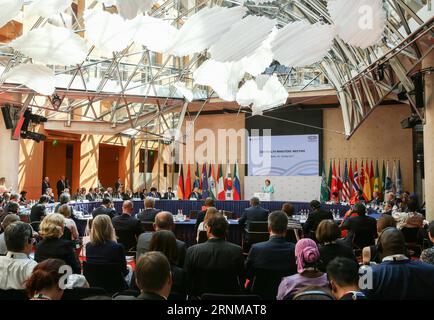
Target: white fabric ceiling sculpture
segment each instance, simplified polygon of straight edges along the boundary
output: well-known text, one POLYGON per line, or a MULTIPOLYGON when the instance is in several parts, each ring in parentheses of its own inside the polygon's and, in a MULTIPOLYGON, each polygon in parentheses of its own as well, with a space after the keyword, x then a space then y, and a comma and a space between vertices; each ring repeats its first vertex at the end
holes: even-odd
POLYGON ((236 97, 236 101, 242 106, 252 106, 253 114, 262 114, 264 110, 280 106, 286 102, 288 95, 287 91, 279 81, 276 75, 268 76, 270 75, 260 75, 254 80, 248 80, 240 89, 236 97))
POLYGON ((200 52, 208 48, 213 44, 229 30, 231 26, 242 19, 248 9, 238 6, 231 8, 227 8, 216 6, 211 8, 207 7, 199 11, 187 20, 187 22, 180 28, 173 45, 168 52, 176 56, 185 56, 200 52))
POLYGON ((62 28, 47 24, 41 28, 34 29, 14 40, 7 45, 11 47, 25 55, 37 61, 45 64, 60 65, 72 65, 80 63, 86 58, 88 50, 86 44, 82 38, 74 33, 70 29, 62 28))
POLYGON ((278 31, 271 45, 275 60, 279 61, 280 64, 292 67, 306 67, 323 59, 332 46, 335 35, 335 27, 331 25, 317 23, 313 25, 303 21, 290 23, 278 31))
POLYGON ((148 11, 156 1, 152 0, 116 0, 116 5, 118 9, 119 14, 124 18, 127 19, 132 19, 136 17, 139 12, 141 12, 148 11))
POLYGON ((22 0, 0 0, 0 28, 4 26, 5 25, 19 14, 20 10, 23 5, 24 1, 22 0))
POLYGON ((29 5, 26 9, 26 15, 33 16, 39 16, 45 18, 49 18, 54 15, 63 12, 71 6, 72 0, 36 0, 29 5))
POLYGON ((242 63, 236 62, 220 62, 210 59, 203 63, 194 71, 193 76, 195 83, 209 86, 217 93, 220 98, 226 101, 235 101, 239 83, 244 76, 245 72, 242 63))
POLYGON ((167 21, 160 19, 148 16, 139 15, 135 19, 131 20, 130 24, 132 29, 136 31, 133 37, 134 42, 141 45, 146 46, 149 50, 161 53, 166 52, 173 42, 177 34, 178 30, 174 27, 167 21))
POLYGON ((55 76, 53 70, 47 67, 42 65, 32 64, 22 64, 12 69, 4 76, 7 81, 24 85, 40 94, 45 95, 52 95, 55 90, 55 76))
POLYGON ((257 49, 258 49, 270 34, 277 21, 263 17, 250 15, 236 23, 214 44, 210 47, 209 52, 214 60, 222 62, 234 62, 252 54, 257 49))
POLYGON ((351 45, 359 47, 363 49, 376 44, 381 41, 381 40, 386 23, 386 12, 383 7, 383 0, 329 0, 327 7, 333 21, 337 28, 337 33, 342 40, 351 45))
POLYGON ((187 88, 185 84, 181 82, 175 82, 173 85, 176 90, 189 102, 193 101, 193 91, 187 88))
POLYGON ((108 12, 97 9, 93 10, 87 10, 84 15, 84 19, 86 27, 86 38, 97 48, 106 53, 121 51, 129 45, 135 32, 131 29, 132 24, 125 20, 119 14, 112 14, 108 12))

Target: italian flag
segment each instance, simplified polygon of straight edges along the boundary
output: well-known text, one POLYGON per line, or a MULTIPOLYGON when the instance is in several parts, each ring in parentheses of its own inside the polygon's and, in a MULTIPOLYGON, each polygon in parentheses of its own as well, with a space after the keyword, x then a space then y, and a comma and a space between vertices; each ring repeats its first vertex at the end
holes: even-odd
POLYGON ((217 191, 218 195, 217 196, 218 200, 225 200, 225 190, 223 176, 222 169, 222 165, 221 163, 218 167, 218 171, 217 178, 218 176, 217 187, 217 191))

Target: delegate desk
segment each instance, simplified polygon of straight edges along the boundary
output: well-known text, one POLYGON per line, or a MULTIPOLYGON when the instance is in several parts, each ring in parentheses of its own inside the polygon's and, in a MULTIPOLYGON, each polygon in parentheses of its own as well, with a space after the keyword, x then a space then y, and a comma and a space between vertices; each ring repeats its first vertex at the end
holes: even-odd
MULTIPOLYGON (((188 216, 189 212, 192 210, 200 211, 204 201, 164 200, 157 200, 155 206, 156 208, 176 214, 179 209, 183 210, 183 213, 188 216)), ((195 219, 188 219, 188 220, 175 222, 175 234, 177 238, 186 242, 189 247, 196 243, 195 219)), ((245 208, 249 207, 249 201, 216 201, 215 205, 217 209, 233 212, 236 217, 240 217, 245 208)), ((240 245, 242 241, 243 228, 239 226, 237 220, 228 220, 230 224, 228 235, 228 240, 232 242, 240 245)), ((72 204, 75 210, 85 213, 91 213, 93 209, 99 206, 101 202, 80 202, 72 204)), ((323 205, 324 209, 333 210, 342 217, 349 208, 349 206, 339 205, 323 205)), ((271 201, 269 202, 262 202, 261 206, 271 211, 279 210, 284 202, 280 201, 271 201)), ((83 237, 88 218, 75 219, 79 233, 83 237)), ((295 202, 290 202, 294 205, 295 213, 309 209, 309 203, 295 202)), ((143 201, 133 201, 134 205, 134 213, 137 213, 145 207, 143 201)), ((115 208, 118 213, 121 213, 122 201, 114 201, 115 208)), ((377 219, 381 215, 369 208, 369 215, 377 219)), ((300 223, 305 223, 302 219, 300 223)))

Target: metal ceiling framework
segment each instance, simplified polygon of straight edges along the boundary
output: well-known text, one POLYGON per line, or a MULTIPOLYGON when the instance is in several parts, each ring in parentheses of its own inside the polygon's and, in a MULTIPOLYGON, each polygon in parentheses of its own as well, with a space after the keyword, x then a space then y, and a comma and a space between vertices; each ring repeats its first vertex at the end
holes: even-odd
MULTIPOLYGON (((55 91, 61 103, 56 105, 51 97, 42 102, 31 90, 23 86, 4 83, 3 75, 13 67, 21 63, 28 63, 29 59, 5 46, 0 47, 0 66, 4 66, 4 71, 0 78, 0 101, 18 104, 23 109, 29 106, 50 118, 45 127, 52 130, 76 132, 91 131, 98 127, 102 128, 100 132, 122 135, 147 140, 167 138, 163 133, 179 127, 185 117, 195 120, 203 109, 213 104, 218 107, 220 101, 213 103, 215 96, 212 90, 193 85, 192 71, 206 59, 206 51, 189 57, 188 63, 182 65, 182 59, 166 56, 161 66, 155 63, 154 53, 144 48, 134 51, 132 43, 128 48, 107 58, 96 58, 92 55, 94 47, 89 50, 87 59, 80 64, 71 68, 61 68, 54 66, 57 75, 69 75, 68 85, 55 91), (204 95, 198 100, 188 103, 181 97, 175 95, 176 90, 171 84, 182 80, 195 90, 200 90, 204 95), (88 88, 89 78, 96 74, 99 80, 95 90, 88 88), (20 101, 9 99, 7 93, 19 94, 20 101), (94 107, 97 103, 108 105, 103 111, 94 107), (77 90, 73 85, 75 80, 81 83, 83 89, 77 90), (158 94, 161 86, 169 90, 165 95, 158 94), (117 91, 107 90, 114 83, 119 87, 117 91), (189 117, 189 111, 195 111, 195 118, 189 117), (136 94, 136 89, 142 89, 141 94, 136 94)), ((416 13, 432 4, 427 0, 384 0, 388 18, 382 44, 364 50, 353 47, 336 38, 333 46, 324 60, 316 65, 305 69, 309 72, 307 77, 299 77, 300 69, 288 68, 268 68, 267 72, 276 74, 289 91, 304 90, 318 84, 319 78, 323 76, 335 87, 342 110, 346 137, 350 137, 374 108, 387 98, 397 100, 397 94, 404 88, 408 94, 409 103, 414 107, 414 99, 410 94, 414 89, 411 74, 420 68, 420 62, 433 48, 433 19, 425 20, 416 13), (419 26, 413 33, 410 25, 415 23, 419 26), (379 67, 384 76, 378 79, 379 67)), ((292 21, 305 20, 311 23, 332 23, 325 0, 286 0, 257 5, 248 2, 244 3, 250 14, 263 15, 277 20, 280 27, 292 21)), ((241 3, 229 0, 201 1, 190 7, 183 0, 167 0, 151 12, 151 16, 171 19, 178 28, 186 18, 208 5, 234 6, 241 3)), ((72 28, 77 32, 86 31, 82 19, 74 16, 75 22, 72 28)), ((40 18, 32 28, 47 24, 47 19, 40 18)), ((93 8, 98 2, 93 1, 87 8, 93 8)))

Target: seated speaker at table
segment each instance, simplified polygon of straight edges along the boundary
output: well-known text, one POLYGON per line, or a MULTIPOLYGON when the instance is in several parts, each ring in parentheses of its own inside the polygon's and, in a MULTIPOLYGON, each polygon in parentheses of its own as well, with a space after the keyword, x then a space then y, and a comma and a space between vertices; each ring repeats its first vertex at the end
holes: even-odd
POLYGON ((199 188, 195 187, 193 190, 193 191, 190 195, 190 200, 200 200, 202 197, 201 193, 199 192, 199 188))
POLYGON ((265 184, 262 188, 262 192, 265 193, 274 193, 274 188, 269 179, 267 179, 265 180, 265 184))

